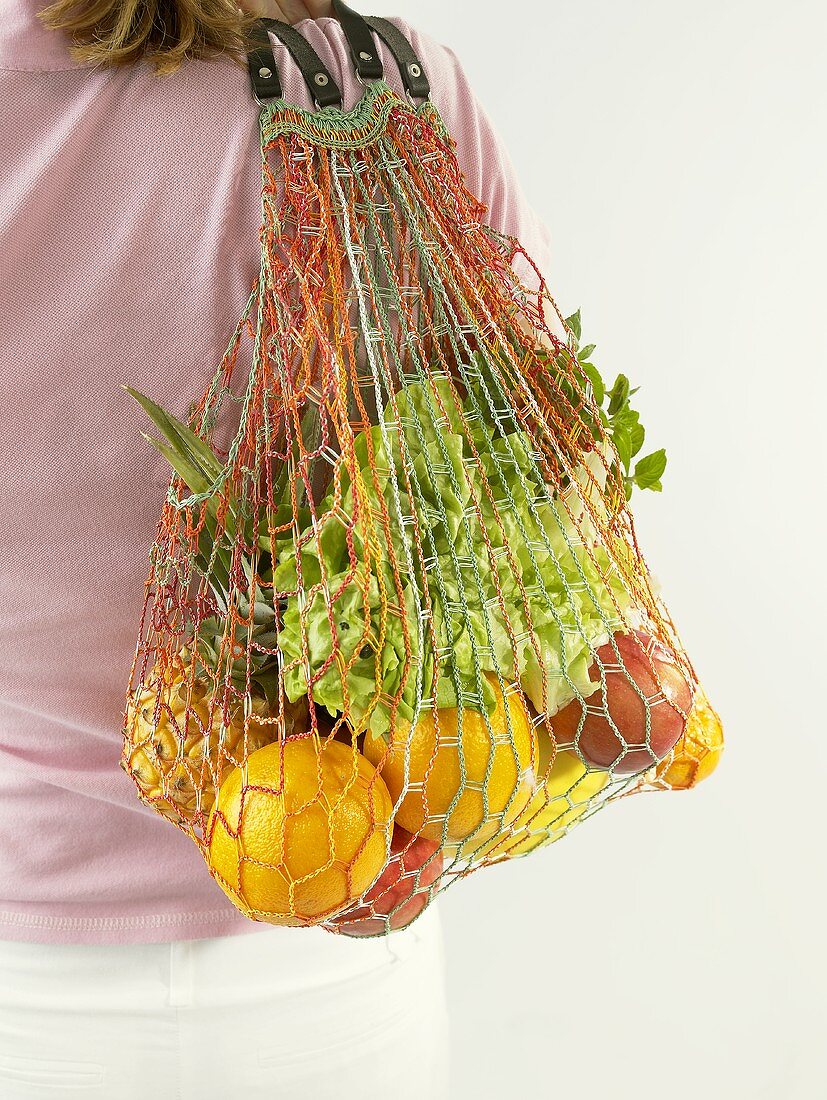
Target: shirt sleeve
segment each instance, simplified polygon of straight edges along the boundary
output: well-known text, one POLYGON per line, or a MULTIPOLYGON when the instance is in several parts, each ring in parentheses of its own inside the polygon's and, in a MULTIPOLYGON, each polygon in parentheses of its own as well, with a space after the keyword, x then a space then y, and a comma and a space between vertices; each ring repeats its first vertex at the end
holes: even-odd
MULTIPOLYGON (((457 157, 469 190, 488 207, 487 222, 494 230, 517 238, 545 279, 551 284, 551 241, 549 229, 526 199, 504 142, 473 90, 459 60, 453 50, 399 20, 393 20, 409 39, 419 56, 431 84, 431 96, 456 144, 457 157)), ((530 265, 518 255, 513 262, 516 272, 532 289, 536 289, 537 278, 530 265)))

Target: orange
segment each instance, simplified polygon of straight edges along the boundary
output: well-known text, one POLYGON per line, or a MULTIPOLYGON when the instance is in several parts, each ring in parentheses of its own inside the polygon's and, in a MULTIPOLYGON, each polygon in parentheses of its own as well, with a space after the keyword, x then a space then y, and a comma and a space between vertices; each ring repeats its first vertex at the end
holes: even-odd
POLYGON ((510 693, 506 705, 495 674, 486 673, 496 698, 496 709, 487 719, 479 711, 463 708, 461 746, 457 708, 445 708, 423 715, 411 732, 410 724, 400 724, 388 745, 384 738, 366 734, 363 752, 378 768, 395 803, 403 796, 394 820, 405 830, 437 842, 458 843, 474 833, 474 843, 486 840, 501 830, 504 818, 510 819, 526 805, 533 791, 536 738, 524 704, 518 693, 510 693), (462 777, 462 760, 466 771, 464 785, 462 777))
POLYGON ((723 753, 724 739, 722 724, 719 716, 700 685, 688 717, 685 731, 673 750, 656 768, 654 782, 669 789, 689 789, 706 778, 715 770, 723 753))
POLYGON ((206 830, 210 871, 236 906, 249 916, 279 925, 317 924, 348 907, 370 887, 385 867, 393 807, 387 788, 370 763, 351 745, 309 737, 268 745, 252 753, 244 764, 234 769, 222 784, 206 830))
POLYGON ((494 838, 481 851, 473 851, 474 859, 498 859, 522 855, 560 839, 574 822, 595 804, 596 797, 609 781, 608 771, 587 767, 575 752, 558 751, 550 768, 553 743, 546 731, 539 729, 538 736, 540 757, 539 772, 546 777, 540 781, 529 803, 502 835, 494 838))

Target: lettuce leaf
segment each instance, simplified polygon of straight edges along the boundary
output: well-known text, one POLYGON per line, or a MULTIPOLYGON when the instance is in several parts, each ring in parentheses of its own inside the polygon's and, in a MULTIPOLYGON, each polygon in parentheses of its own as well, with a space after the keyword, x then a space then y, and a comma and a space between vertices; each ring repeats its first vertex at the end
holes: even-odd
POLYGON ((471 707, 491 713, 496 700, 484 672, 519 680, 537 712, 554 713, 577 695, 586 696, 599 686, 588 678, 594 652, 622 623, 631 598, 586 518, 578 495, 554 497, 544 485, 526 434, 506 423, 493 424, 479 412, 484 400, 470 389, 461 405, 450 380, 436 378, 406 385, 380 423, 356 438, 350 474, 342 459, 315 525, 308 523, 297 542, 288 539, 276 549, 275 589, 288 595, 278 644, 284 658, 286 693, 292 702, 308 693, 334 715, 345 713, 353 727, 385 735, 396 721, 414 721, 424 705, 471 707))

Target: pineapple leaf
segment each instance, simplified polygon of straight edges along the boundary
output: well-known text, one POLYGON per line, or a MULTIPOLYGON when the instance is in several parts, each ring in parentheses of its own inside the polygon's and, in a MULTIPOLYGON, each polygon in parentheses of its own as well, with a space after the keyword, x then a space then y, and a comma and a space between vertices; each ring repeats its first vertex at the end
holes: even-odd
POLYGON ((124 388, 144 409, 157 427, 177 451, 189 457, 192 462, 199 467, 207 482, 207 487, 219 476, 223 468, 221 463, 210 447, 185 424, 170 414, 150 399, 132 388, 124 386, 124 388))
MULTIPOLYGON (((191 493, 201 493, 206 491, 208 484, 202 472, 182 453, 169 444, 155 438, 145 433, 140 432, 144 439, 155 447, 167 460, 175 472, 184 482, 191 493)), ((208 501, 208 510, 215 512, 216 506, 214 501, 208 501)))
MULTIPOLYGON (((204 527, 200 533, 196 564, 216 595, 226 606, 231 568, 231 554, 229 548, 215 544, 216 532, 217 506, 214 499, 208 498, 205 504, 204 527), (210 559, 214 552, 214 558, 210 569, 210 559)), ((202 492, 204 483, 202 474, 181 454, 169 445, 146 434, 141 433, 145 439, 153 445, 163 455, 193 493, 202 492)))
MULTIPOLYGON (((187 426, 144 395, 125 385, 125 390, 141 405, 168 442, 164 444, 142 433, 144 437, 157 448, 183 480, 193 494, 207 493, 224 468, 211 448, 187 426)), ((236 508, 232 499, 225 518, 225 529, 230 539, 234 537, 236 529, 236 508)), ((206 503, 208 511, 213 518, 217 518, 217 504, 215 499, 208 499, 206 503)))

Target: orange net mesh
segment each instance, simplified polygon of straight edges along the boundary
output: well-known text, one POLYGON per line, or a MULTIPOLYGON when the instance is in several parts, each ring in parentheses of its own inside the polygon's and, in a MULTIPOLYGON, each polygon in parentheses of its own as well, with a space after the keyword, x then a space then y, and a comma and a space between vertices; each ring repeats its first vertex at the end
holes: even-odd
POLYGON ((222 363, 184 425, 136 393, 163 437, 155 441, 175 469, 158 528, 125 713, 123 762, 142 799, 193 839, 220 888, 252 919, 372 936, 406 926, 451 881, 487 864, 524 854, 558 839, 613 798, 643 789, 692 785, 711 764, 710 713, 699 713, 697 679, 639 552, 627 500, 630 482, 587 358, 542 281, 534 293, 514 273, 519 244, 485 225, 485 209, 467 190, 443 121, 430 101, 415 108, 380 81, 370 86, 356 110, 309 113, 279 101, 262 111, 262 263, 259 277, 222 363))

